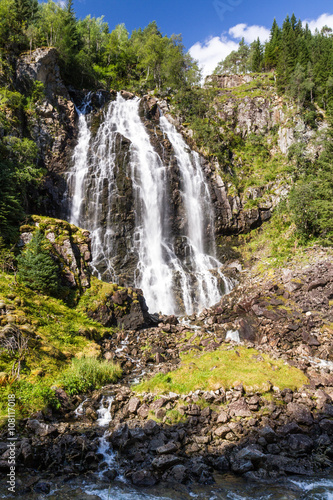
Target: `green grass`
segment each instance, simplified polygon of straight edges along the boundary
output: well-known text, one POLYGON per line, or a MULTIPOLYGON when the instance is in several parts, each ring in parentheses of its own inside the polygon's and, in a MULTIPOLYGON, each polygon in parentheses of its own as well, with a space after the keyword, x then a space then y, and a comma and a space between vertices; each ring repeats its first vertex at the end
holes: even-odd
POLYGON ((122 373, 120 366, 106 361, 101 361, 94 358, 87 358, 83 357, 79 359, 73 359, 71 365, 59 379, 60 385, 71 395, 87 392, 94 389, 99 389, 104 385, 116 382, 121 377, 122 373))
POLYGON ((314 238, 306 242, 301 239, 297 233, 296 227, 293 223, 286 207, 282 204, 273 214, 272 219, 263 225, 247 234, 239 236, 237 249, 242 255, 243 260, 247 261, 256 272, 263 273, 285 265, 292 260, 306 263, 307 256, 304 250, 318 243, 318 239, 314 238))
MULTIPOLYGON (((21 365, 20 380, 13 383, 0 386, 0 422, 5 420, 7 408, 7 394, 14 390, 17 397, 17 418, 25 417, 35 411, 40 410, 51 404, 54 398, 54 392, 50 388, 60 381, 60 374, 65 373, 70 374, 66 371, 71 365, 71 360, 76 357, 97 358, 100 354, 100 348, 97 341, 107 335, 112 335, 115 330, 111 328, 107 328, 87 317, 83 312, 68 307, 61 300, 38 294, 22 285, 16 283, 12 275, 0 273, 0 300, 10 307, 10 321, 19 328, 23 336, 28 339, 28 347, 21 365)), ((12 357, 5 351, 0 351, 0 372, 6 373, 11 382, 11 369, 17 356, 12 357)), ((119 375, 118 369, 109 364, 112 368, 105 380, 112 381, 113 377, 112 373, 119 375)), ((8 314, 2 317, 2 326, 4 326, 8 314)), ((93 378, 99 386, 99 378, 93 378)), ((93 388, 93 384, 89 384, 89 390, 93 388)))
POLYGON ((197 355, 189 354, 182 356, 182 362, 180 368, 166 374, 158 374, 134 387, 135 392, 149 392, 163 394, 171 391, 181 394, 187 394, 198 389, 203 390, 215 390, 222 387, 228 389, 242 383, 246 390, 267 390, 268 382, 281 389, 287 388, 294 389, 299 388, 308 382, 307 377, 299 370, 286 364, 281 360, 272 360, 266 354, 261 354, 264 360, 259 362, 253 357, 260 353, 254 349, 249 349, 240 346, 235 350, 220 349, 212 352, 197 355))

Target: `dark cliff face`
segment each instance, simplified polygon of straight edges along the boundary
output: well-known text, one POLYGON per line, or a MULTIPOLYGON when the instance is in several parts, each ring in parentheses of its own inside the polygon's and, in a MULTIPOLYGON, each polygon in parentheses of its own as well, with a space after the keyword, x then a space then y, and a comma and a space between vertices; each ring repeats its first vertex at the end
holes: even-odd
POLYGON ((18 60, 16 66, 16 77, 15 86, 23 95, 31 93, 36 81, 43 83, 44 95, 40 98, 33 111, 26 114, 26 125, 27 131, 38 147, 38 160, 39 166, 44 167, 47 172, 36 196, 32 194, 31 199, 36 198, 36 204, 33 200, 29 208, 31 213, 38 211, 46 215, 60 217, 62 210, 63 196, 66 189, 66 183, 62 174, 67 171, 70 164, 72 151, 74 146, 77 132, 75 107, 70 97, 68 90, 62 81, 58 64, 58 57, 56 49, 38 49, 31 53, 23 54, 18 60))

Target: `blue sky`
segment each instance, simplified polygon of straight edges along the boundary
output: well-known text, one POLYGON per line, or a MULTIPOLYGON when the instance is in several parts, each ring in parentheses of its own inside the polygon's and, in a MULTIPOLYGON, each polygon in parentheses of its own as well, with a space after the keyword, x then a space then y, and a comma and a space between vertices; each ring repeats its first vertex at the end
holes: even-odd
POLYGON ((241 35, 245 36, 245 40, 249 43, 258 36, 264 40, 275 16, 280 26, 287 14, 295 13, 296 17, 309 21, 311 28, 320 28, 326 24, 333 28, 333 6, 330 0, 310 0, 277 0, 272 3, 266 0, 133 0, 74 0, 74 7, 77 17, 82 18, 89 14, 93 17, 99 17, 103 15, 112 30, 118 23, 124 23, 129 32, 136 28, 142 28, 155 19, 163 34, 169 35, 182 33, 184 45, 201 64, 205 73, 209 73, 221 59, 237 47, 241 35))

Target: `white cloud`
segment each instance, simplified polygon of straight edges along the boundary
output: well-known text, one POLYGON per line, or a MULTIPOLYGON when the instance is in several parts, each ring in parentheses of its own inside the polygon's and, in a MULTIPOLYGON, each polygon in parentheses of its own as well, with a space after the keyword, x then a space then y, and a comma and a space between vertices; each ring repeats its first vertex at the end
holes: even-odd
MULTIPOLYGON (((258 38, 262 43, 269 40, 270 30, 263 26, 255 25, 248 25, 245 23, 239 23, 229 29, 227 34, 225 33, 218 37, 213 37, 202 43, 197 41, 189 50, 191 56, 199 62, 199 65, 202 69, 204 77, 212 73, 218 63, 234 50, 238 49, 238 40, 244 38, 245 42, 249 44, 258 38)), ((327 26, 333 29, 333 14, 324 13, 315 20, 303 20, 303 27, 307 23, 311 31, 314 32, 316 28, 320 31, 323 26, 327 26)))
POLYGON ((199 62, 199 66, 202 68, 203 76, 204 77, 211 74, 219 62, 224 59, 229 54, 233 51, 238 49, 238 42, 231 40, 244 37, 246 43, 250 43, 258 38, 258 36, 263 43, 269 36, 269 30, 265 27, 257 25, 249 26, 243 23, 235 26, 229 29, 229 36, 223 34, 219 37, 213 37, 202 43, 197 41, 189 50, 192 57, 199 62))
POLYGON ((214 37, 207 40, 203 43, 197 42, 189 49, 189 51, 192 57, 199 62, 199 66, 203 69, 203 77, 211 74, 219 62, 225 58, 229 54, 234 50, 237 50, 239 44, 223 36, 220 37, 214 37))
POLYGON ((234 26, 229 29, 229 35, 233 38, 238 39, 244 38, 246 43, 250 43, 259 38, 262 43, 268 40, 270 32, 268 29, 263 26, 253 25, 249 26, 245 23, 241 23, 234 26))
POLYGON ((322 27, 327 26, 333 29, 333 16, 332 14, 324 13, 315 20, 307 20, 307 19, 303 21, 303 26, 307 25, 305 24, 307 23, 312 33, 313 32, 314 32, 316 28, 320 31, 322 27))

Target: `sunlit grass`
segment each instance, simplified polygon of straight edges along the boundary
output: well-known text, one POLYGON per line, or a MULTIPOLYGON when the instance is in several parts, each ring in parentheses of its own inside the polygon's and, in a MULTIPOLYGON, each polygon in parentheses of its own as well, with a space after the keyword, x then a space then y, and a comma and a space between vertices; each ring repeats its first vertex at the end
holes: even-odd
POLYGON ((302 371, 288 365, 284 361, 270 359, 266 354, 261 354, 263 361, 257 361, 256 356, 260 353, 254 349, 248 349, 240 346, 231 350, 222 349, 197 355, 189 354, 182 356, 181 367, 164 375, 160 373, 151 378, 139 384, 134 388, 136 392, 146 392, 160 393, 175 392, 181 394, 187 394, 198 389, 203 390, 215 390, 222 387, 228 389, 242 383, 246 390, 266 390, 271 385, 281 389, 288 388, 293 390, 299 388, 309 381, 302 371))

